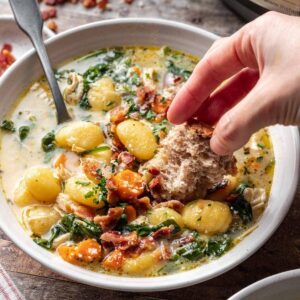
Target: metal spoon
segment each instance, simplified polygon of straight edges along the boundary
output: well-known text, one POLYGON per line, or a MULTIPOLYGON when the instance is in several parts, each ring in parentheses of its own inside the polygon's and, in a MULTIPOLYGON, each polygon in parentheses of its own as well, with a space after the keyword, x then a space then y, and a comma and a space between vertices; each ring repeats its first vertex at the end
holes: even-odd
POLYGON ((9 0, 16 21, 19 27, 31 40, 35 48, 41 63, 52 93, 54 100, 57 112, 57 117, 58 125, 71 119, 68 112, 57 82, 43 41, 42 34, 43 23, 37 2, 34 0, 9 0))

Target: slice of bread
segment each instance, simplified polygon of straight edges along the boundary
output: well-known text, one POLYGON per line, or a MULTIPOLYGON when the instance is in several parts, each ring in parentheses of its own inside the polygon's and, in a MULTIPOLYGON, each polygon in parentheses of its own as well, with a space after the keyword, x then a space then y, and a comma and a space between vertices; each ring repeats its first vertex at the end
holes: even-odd
POLYGON ((207 189, 211 188, 214 183, 221 181, 224 175, 233 173, 235 168, 235 160, 233 156, 219 156, 210 150, 210 139, 213 132, 213 128, 198 123, 196 124, 184 124, 173 127, 161 144, 161 147, 155 157, 145 164, 146 169, 157 169, 159 173, 159 184, 149 190, 155 198, 161 200, 167 200, 174 199, 183 201, 187 201, 202 198, 206 195, 207 189))

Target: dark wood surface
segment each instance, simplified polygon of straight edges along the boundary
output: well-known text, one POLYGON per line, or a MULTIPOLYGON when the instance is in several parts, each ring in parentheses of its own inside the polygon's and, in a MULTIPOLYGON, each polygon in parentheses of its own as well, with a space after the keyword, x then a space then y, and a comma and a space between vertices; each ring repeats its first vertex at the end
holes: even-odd
MULTIPOLYGON (((164 292, 142 293, 133 293, 104 290, 73 282, 55 274, 33 260, 18 248, 0 231, 0 262, 8 272, 15 283, 26 298, 35 300, 44 299, 48 300, 53 299, 102 299, 106 300, 117 299, 170 299, 175 300, 190 299, 225 299, 251 283, 270 275, 299 267, 300 263, 300 186, 298 185, 297 193, 293 204, 285 220, 269 241, 254 255, 234 269, 218 277, 201 284, 178 290, 164 292)), ((79 6, 67 5, 58 8, 58 17, 57 21, 60 32, 72 27, 99 20, 121 17, 158 17, 191 23, 195 25, 211 31, 222 36, 228 35, 239 29, 244 23, 221 3, 217 0, 136 0, 132 5, 128 5, 119 0, 111 0, 111 9, 101 13, 96 9, 86 10, 79 6)), ((0 14, 11 13, 6 0, 0 0, 0 14)))

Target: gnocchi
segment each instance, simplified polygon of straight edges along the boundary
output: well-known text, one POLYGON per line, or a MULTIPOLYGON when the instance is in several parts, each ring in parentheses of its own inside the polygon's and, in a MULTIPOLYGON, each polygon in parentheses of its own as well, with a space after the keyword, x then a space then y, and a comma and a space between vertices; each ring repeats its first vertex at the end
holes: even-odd
POLYGON ((184 207, 182 214, 183 219, 184 223, 188 228, 197 230, 198 232, 209 235, 212 235, 225 232, 227 231, 232 221, 232 215, 228 206, 222 202, 207 200, 196 200, 189 203, 184 207))
POLYGON ((155 250, 157 251, 146 252, 142 252, 138 257, 130 258, 125 259, 123 263, 122 268, 123 272, 130 275, 141 275, 146 272, 150 269, 154 267, 158 268, 157 267, 157 263, 159 262, 160 258, 160 251, 155 250))
POLYGON ((122 122, 117 126, 116 132, 118 137, 122 143, 128 150, 132 154, 139 160, 147 160, 151 159, 154 155, 157 149, 157 143, 155 137, 150 128, 143 123, 139 121, 129 119, 122 122))
POLYGON ((173 220, 182 228, 184 227, 184 224, 182 216, 179 213, 172 209, 167 207, 159 207, 161 208, 156 208, 150 211, 149 210, 148 216, 149 222, 153 225, 157 225, 165 221, 170 219, 173 220))
POLYGON ((93 110, 108 111, 119 105, 121 102, 121 96, 114 90, 114 86, 113 81, 109 78, 101 78, 93 84, 92 84, 90 89, 88 93, 88 100, 93 110))
POLYGON ((58 179, 54 174, 51 168, 45 167, 33 167, 35 168, 28 169, 24 177, 24 182, 29 193, 32 194, 35 199, 41 202, 47 203, 51 203, 55 202, 56 198, 61 191, 60 183, 58 179))
POLYGON ((18 205, 19 206, 24 206, 35 203, 36 201, 32 194, 30 192, 24 180, 22 180, 19 184, 14 192, 14 203, 18 205))
POLYGON ((52 226, 53 225, 60 219, 60 215, 54 208, 50 206, 37 205, 33 205, 24 209, 23 214, 23 221, 28 230, 30 230, 33 234, 38 235, 40 236, 49 231, 52 226))
POLYGON ((96 187, 98 186, 86 177, 82 176, 75 176, 68 179, 65 184, 65 188, 64 193, 68 195, 70 199, 74 201, 85 205, 90 207, 99 208, 103 207, 105 203, 104 202, 99 200, 99 196, 101 195, 101 191, 96 187))
POLYGON ((63 127, 56 133, 55 138, 56 144, 60 147, 70 149, 76 152, 82 152, 93 149, 100 144, 104 142, 104 136, 101 128, 97 125, 90 122, 79 121, 68 124, 64 127, 63 127))

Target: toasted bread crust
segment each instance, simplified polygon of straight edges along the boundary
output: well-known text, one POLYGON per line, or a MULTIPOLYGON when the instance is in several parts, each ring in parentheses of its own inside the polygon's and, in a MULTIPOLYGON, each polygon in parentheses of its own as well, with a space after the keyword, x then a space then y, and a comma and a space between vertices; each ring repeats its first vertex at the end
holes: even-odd
POLYGON ((153 159, 147 162, 146 167, 159 170, 159 189, 151 191, 154 197, 161 200, 167 200, 174 199, 187 201, 204 197, 213 184, 221 180, 225 174, 230 174, 234 171, 235 160, 233 156, 219 156, 210 150, 210 139, 213 132, 213 128, 199 123, 197 124, 184 124, 173 127, 170 131, 166 138, 162 141, 160 149, 153 159))

